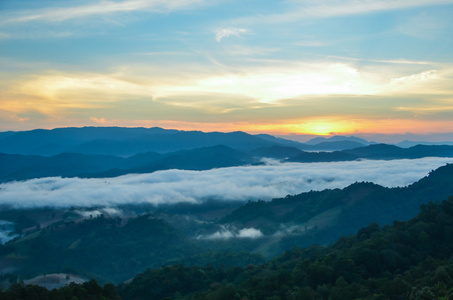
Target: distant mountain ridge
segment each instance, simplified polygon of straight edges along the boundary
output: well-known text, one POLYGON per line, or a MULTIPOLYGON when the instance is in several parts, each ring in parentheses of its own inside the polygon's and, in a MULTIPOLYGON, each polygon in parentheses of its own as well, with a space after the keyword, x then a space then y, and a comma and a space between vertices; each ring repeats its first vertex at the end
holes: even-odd
MULTIPOLYGON (((51 156, 63 153, 75 153, 95 155, 109 155, 127 157, 142 153, 155 152, 162 154, 171 152, 223 145, 240 151, 247 152, 261 148, 280 146, 281 147, 291 147, 306 151, 339 151, 377 144, 361 138, 350 136, 317 137, 303 143, 266 134, 259 134, 253 135, 243 132, 217 132, 185 131, 155 127, 149 128, 138 127, 134 128, 122 127, 69 127, 67 128, 57 128, 49 130, 41 129, 13 132, 0 132, 0 153, 11 154, 32 155, 51 156)), ((396 145, 407 148, 418 144, 416 142, 405 141, 396 145)), ((442 144, 453 145, 453 142, 446 142, 442 144)), ((420 144, 434 144, 425 142, 418 142, 420 144)))
POLYGON ((361 159, 392 160, 393 159, 413 159, 427 157, 453 157, 453 146, 445 145, 419 145, 408 148, 401 148, 395 145, 381 144, 372 144, 372 145, 339 151, 310 153, 311 152, 302 152, 298 155, 287 159, 284 161, 295 162, 321 162, 344 161, 351 161, 361 159))
POLYGON ((341 142, 345 141, 352 142, 364 145, 367 145, 374 144, 374 142, 370 142, 364 139, 352 136, 333 136, 329 138, 321 137, 317 137, 305 142, 305 144, 310 145, 316 145, 321 143, 330 142, 341 142))
POLYGON ((133 173, 150 173, 161 170, 177 169, 188 170, 205 170, 228 167, 264 164, 264 158, 271 158, 285 162, 299 162, 304 163, 350 161, 362 159, 384 160, 401 159, 413 159, 427 157, 453 157, 453 146, 430 146, 420 145, 409 148, 401 148, 393 145, 381 144, 376 144, 369 146, 340 151, 326 152, 306 152, 294 147, 279 146, 263 147, 246 152, 221 145, 178 151, 162 154, 155 152, 143 153, 128 157, 121 157, 110 155, 99 155, 75 153, 63 153, 51 156, 8 154, 0 153, 0 182, 57 176, 66 177, 78 177, 89 178, 112 177, 133 173))
POLYGON ((412 147, 418 145, 453 145, 453 143, 452 141, 434 142, 416 141, 411 141, 405 140, 394 145, 404 148, 407 148, 412 147))
POLYGON ((264 164, 265 158, 270 158, 286 162, 297 162, 304 163, 350 161, 365 159, 381 160, 404 159, 413 159, 427 157, 453 157, 453 146, 432 146, 420 145, 409 148, 401 148, 393 145, 381 144, 375 144, 369 146, 350 149, 341 151, 325 152, 307 152, 294 147, 275 145, 268 147, 261 147, 247 151, 242 151, 223 145, 218 145, 166 153, 148 152, 126 157, 107 155, 72 153, 63 153, 51 156, 8 154, 0 153, 0 182, 57 176, 64 177, 77 177, 90 178, 113 177, 134 173, 150 173, 161 170, 177 169, 188 170, 205 170, 228 167, 264 164))
POLYGON ((242 132, 233 132, 225 133, 219 132, 183 131, 162 129, 157 127, 151 128, 94 127, 84 127, 80 128, 60 128, 49 130, 36 130, 19 132, 12 134, 10 132, 0 135, 0 153, 13 154, 50 156, 66 152, 71 153, 123 156, 131 156, 142 153, 151 152, 165 153, 221 145, 243 151, 247 151, 261 147, 267 147, 289 143, 293 145, 304 145, 300 143, 279 139, 272 141, 242 132))
POLYGON ((236 150, 226 146, 219 145, 211 147, 208 147, 190 150, 184 150, 163 154, 152 152, 140 154, 125 158, 109 155, 88 155, 77 153, 64 153, 48 157, 35 155, 31 156, 27 156, 15 154, 4 154, 0 153, 0 181, 24 180, 34 178, 61 176, 62 177, 114 177, 131 173, 149 173, 160 170, 176 169, 193 170, 206 170, 214 168, 230 167, 256 163, 259 163, 252 155, 236 150))
POLYGON ((82 127, 80 128, 58 128, 50 130, 38 129, 29 131, 13 132, 0 132, 0 153, 30 155, 52 156, 63 153, 77 153, 95 155, 133 156, 137 154, 151 152, 166 153, 185 150, 222 145, 242 151, 249 151, 259 148, 277 146, 292 147, 303 150, 312 151, 325 150, 329 151, 349 149, 370 144, 362 139, 351 137, 333 137, 329 139, 321 138, 318 144, 312 142, 306 144, 291 140, 276 137, 266 134, 251 135, 240 131, 226 133, 218 132, 182 131, 155 127, 151 128, 97 127, 82 127))
POLYGON ((402 148, 394 145, 369 143, 361 138, 336 136, 331 138, 317 138, 306 144, 275 137, 266 134, 252 135, 242 132, 223 133, 219 132, 183 131, 156 128, 85 127, 81 128, 59 128, 51 130, 37 130, 18 132, 0 132, 0 182, 55 176, 70 177, 113 177, 133 173, 149 173, 160 170, 176 169, 193 170, 204 170, 227 167, 262 164, 264 158, 278 159, 282 162, 299 162, 303 163, 320 162, 351 161, 363 159, 412 159, 426 157, 453 157, 453 145, 419 145, 408 148, 402 148), (366 146, 361 143, 371 144, 366 146))

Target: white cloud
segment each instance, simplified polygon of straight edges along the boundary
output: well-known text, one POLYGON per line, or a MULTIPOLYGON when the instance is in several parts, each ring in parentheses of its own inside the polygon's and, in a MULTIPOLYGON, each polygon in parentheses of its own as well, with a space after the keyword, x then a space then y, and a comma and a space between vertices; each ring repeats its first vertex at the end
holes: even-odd
POLYGON ((263 233, 258 229, 252 228, 254 227, 248 228, 244 228, 240 230, 230 229, 223 225, 220 226, 220 230, 212 234, 206 235, 201 235, 197 237, 197 239, 218 240, 227 240, 233 238, 243 238, 254 239, 258 238, 263 237, 263 233))
POLYGON ((226 226, 221 226, 222 228, 218 231, 212 234, 206 235, 201 235, 196 238, 198 239, 217 240, 224 240, 229 239, 234 237, 234 233, 229 230, 224 227, 226 226))
POLYGON ((391 83, 396 85, 400 84, 404 84, 408 82, 413 83, 418 83, 429 80, 438 79, 439 79, 439 75, 437 74, 436 70, 430 70, 421 73, 415 74, 410 75, 392 79, 391 83))
POLYGON ((115 208, 109 207, 103 207, 105 208, 90 210, 75 210, 75 212, 85 218, 93 217, 93 218, 97 217, 101 215, 105 215, 113 217, 116 216, 120 216, 122 215, 122 211, 115 208))
POLYGON ((165 68, 157 66, 143 78, 131 73, 96 74, 92 73, 73 74, 57 73, 33 76, 18 82, 16 90, 24 94, 58 101, 67 105, 78 105, 82 102, 92 107, 102 105, 125 95, 133 95, 145 97, 151 97, 156 100, 169 97, 184 96, 184 105, 191 105, 187 95, 202 94, 208 93, 232 95, 241 95, 267 102, 304 95, 353 94, 373 94, 382 87, 375 83, 367 80, 366 76, 353 66, 342 63, 317 63, 287 62, 281 61, 278 66, 268 66, 256 68, 241 67, 239 72, 222 72, 215 70, 207 70, 194 67, 178 70, 167 77, 166 73, 159 72, 165 68))
POLYGON ((263 103, 272 103, 284 99, 296 98, 309 95, 386 95, 396 93, 403 94, 421 92, 426 94, 451 93, 451 74, 452 66, 446 64, 442 66, 435 66, 418 64, 394 64, 390 67, 385 65, 380 66, 362 65, 344 62, 320 62, 286 61, 281 60, 276 62, 268 62, 260 67, 238 67, 235 72, 222 72, 212 73, 208 75, 204 74, 197 79, 185 84, 155 86, 154 90, 156 98, 173 97, 180 95, 189 95, 199 93, 219 93, 231 95, 241 95, 256 99, 263 103), (418 89, 416 85, 423 82, 423 86, 418 89))
POLYGON ((240 37, 240 35, 245 34, 249 32, 247 29, 239 28, 222 28, 224 29, 217 30, 216 33, 216 41, 219 42, 224 38, 229 38, 227 37, 233 36, 240 37))
POLYGON ((238 238, 258 238, 263 236, 263 233, 258 229, 256 229, 252 227, 253 228, 246 228, 239 230, 238 234, 237 235, 238 238))
MULTIPOLYGON (((34 97, 35 108, 46 114, 54 114, 64 109, 76 109, 85 108, 92 109, 118 105, 124 97, 137 96, 141 98, 183 107, 192 107, 205 111, 209 111, 224 112, 227 107, 231 107, 231 101, 235 101, 244 108, 250 105, 241 100, 247 98, 252 99, 250 106, 259 103, 276 103, 284 99, 292 99, 315 95, 377 95, 404 94, 417 92, 427 94, 452 93, 452 83, 453 66, 447 64, 440 66, 404 63, 392 64, 392 66, 361 65, 350 62, 319 61, 311 62, 277 60, 273 61, 265 60, 261 66, 250 66, 244 65, 228 68, 213 60, 216 65, 204 66, 196 64, 182 66, 175 63, 169 63, 164 66, 160 64, 124 66, 111 73, 66 73, 54 71, 15 79, 4 89, 5 101, 0 104, 4 110, 9 111, 14 107, 21 111, 30 111, 30 105, 25 101, 16 101, 12 96, 19 94, 34 97), (228 104, 213 104, 223 96, 229 96, 228 104)), ((250 52, 258 49, 238 49, 245 55, 257 55, 250 52)), ((227 51, 233 51, 238 50, 231 46, 227 51)))
POLYGON ((39 207, 44 206, 67 207, 95 207, 147 203, 155 205, 184 202, 195 203, 208 199, 242 201, 262 199, 269 200, 273 198, 315 190, 341 188, 358 181, 369 181, 388 187, 405 186, 418 180, 428 174, 428 172, 447 163, 453 163, 453 158, 425 158, 413 160, 371 161, 361 161, 326 163, 290 163, 266 166, 254 166, 226 168, 201 171, 172 170, 155 172, 150 174, 131 174, 119 177, 106 179, 50 178, 35 179, 21 182, 12 182, 0 184, 0 205, 6 204, 16 207, 39 207))
POLYGON ((228 93, 233 94, 246 94, 263 102, 271 102, 279 99, 292 98, 304 95, 357 94, 365 95, 376 93, 380 87, 373 82, 369 82, 365 76, 354 66, 343 63, 328 63, 324 62, 314 63, 292 62, 290 66, 287 62, 282 62, 281 66, 272 66, 253 69, 246 69, 240 73, 221 74, 220 76, 212 76, 202 80, 199 80, 197 86, 185 87, 185 89, 199 90, 228 93))
POLYGON ((442 86, 442 82, 446 81, 445 75, 440 72, 436 70, 430 70, 422 72, 396 78, 392 78, 386 92, 413 93, 411 94, 418 93, 425 94, 427 90, 431 90, 430 94, 448 93, 445 88, 449 88, 447 84, 443 85, 442 86), (433 85, 435 88, 437 85, 437 89, 432 89, 433 85))

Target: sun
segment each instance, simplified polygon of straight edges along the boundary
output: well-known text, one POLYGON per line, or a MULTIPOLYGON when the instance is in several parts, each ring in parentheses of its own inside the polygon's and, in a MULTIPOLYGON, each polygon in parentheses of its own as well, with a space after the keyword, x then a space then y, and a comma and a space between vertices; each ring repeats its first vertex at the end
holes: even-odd
POLYGON ((300 133, 324 136, 336 134, 344 134, 348 133, 353 132, 353 124, 340 120, 308 120, 294 126, 293 130, 300 133))
POLYGON ((317 124, 310 124, 305 126, 307 132, 314 135, 329 135, 333 132, 337 132, 332 126, 331 124, 323 123, 319 123, 317 124))

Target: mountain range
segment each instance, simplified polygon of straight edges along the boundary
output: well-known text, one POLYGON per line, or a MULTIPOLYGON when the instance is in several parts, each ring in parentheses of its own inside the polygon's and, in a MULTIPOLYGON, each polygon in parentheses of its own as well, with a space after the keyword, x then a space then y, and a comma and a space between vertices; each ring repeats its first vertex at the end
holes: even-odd
POLYGON ((391 224, 396 220, 407 220, 418 214, 420 205, 445 199, 453 193, 453 165, 447 165, 433 171, 426 177, 407 187, 401 188, 387 188, 368 182, 357 182, 343 189, 315 191, 275 199, 269 202, 255 201, 245 203, 218 201, 213 200, 195 204, 185 203, 157 207, 142 205, 125 205, 114 209, 100 208, 48 208, 9 209, 4 206, 0 212, 0 219, 16 224, 16 238, 0 246, 0 265, 3 273, 29 278, 39 274, 68 273, 104 281, 122 282, 149 267, 155 268, 171 264, 200 265, 208 263, 219 265, 244 265, 262 262, 296 246, 308 246, 314 244, 331 244, 343 235, 349 235, 370 223, 391 224))
MULTIPOLYGON (((0 283, 5 285, 25 279, 41 278, 44 274, 55 274, 59 278, 75 275, 79 278, 94 278, 101 282, 129 282, 138 273, 147 269, 173 265, 202 266, 208 264, 214 268, 239 268, 261 264, 295 247, 332 244, 343 235, 351 235, 370 223, 379 223, 383 230, 416 216, 421 205, 446 199, 453 194, 453 165, 449 164, 432 171, 429 175, 406 187, 388 188, 369 182, 356 182, 344 188, 308 192, 265 201, 238 202, 214 199, 203 199, 196 203, 163 204, 159 206, 133 203, 114 207, 34 207, 0 207, 0 238, 6 242, 0 245, 0 283)), ((453 157, 453 145, 415 145, 408 147, 375 143, 354 137, 315 138, 305 144, 264 134, 252 135, 242 132, 230 133, 168 130, 160 128, 85 127, 0 133, 0 182, 57 176, 91 178, 113 177, 133 173, 148 173, 167 169, 206 170, 216 168, 265 164, 274 160, 284 164, 342 161, 412 159, 432 156, 441 157, 453 157)), ((371 225, 358 234, 369 239, 376 226, 371 225)), ((134 295, 127 284, 119 287, 122 295, 134 295)), ((209 265, 195 276, 211 272, 209 265)), ((359 266, 351 278, 363 275, 359 266)), ((418 232, 419 239, 426 240, 427 233, 418 232)), ((166 270, 184 270, 169 266, 166 270)), ((213 280, 213 286, 224 284, 213 280)), ((320 280, 324 284, 337 284, 320 280)), ((311 255, 308 249, 304 255, 311 255)))
POLYGON ((81 128, 59 128, 51 130, 45 130, 41 129, 29 131, 10 133, 0 136, 0 153, 50 156, 63 153, 72 153, 121 156, 125 157, 148 152, 166 153, 184 150, 222 145, 241 150, 246 150, 273 145, 273 143, 242 132, 221 133, 217 132, 206 133, 198 131, 186 131, 168 130, 160 128, 132 128, 110 127, 85 127, 81 128))
POLYGON ((263 159, 268 158, 278 159, 282 162, 293 162, 308 163, 319 162, 352 161, 362 159, 386 160, 397 159, 413 159, 427 157, 453 157, 453 146, 434 146, 420 145, 409 148, 400 148, 396 146, 383 144, 375 144, 373 145, 346 150, 329 152, 306 152, 294 147, 278 146, 264 147, 245 152, 222 145, 166 153, 148 152, 127 157, 74 153, 63 153, 51 156, 8 154, 0 153, 0 182, 57 176, 66 177, 96 178, 111 177, 134 173, 149 173, 161 170, 177 169, 190 170, 206 170, 216 168, 264 164, 263 159))
POLYGON ((305 144, 264 134, 252 135, 243 132, 221 133, 217 132, 207 133, 196 131, 191 132, 153 128, 86 127, 82 128, 62 128, 50 130, 38 130, 19 132, 3 132, 0 136, 0 182, 55 176, 68 177, 113 177, 133 173, 148 173, 160 170, 176 169, 195 170, 206 170, 214 168, 263 164, 263 158, 271 158, 286 162, 317 162, 350 161, 362 159, 412 159, 432 156, 439 157, 453 157, 453 146, 445 145, 419 145, 404 149, 394 145, 370 143, 365 140, 353 137, 316 138, 305 144), (313 151, 320 148, 327 151, 313 151))
POLYGON ((339 238, 333 245, 325 246, 314 245, 306 248, 295 247, 264 264, 235 267, 192 266, 176 265, 147 270, 126 283, 118 285, 118 293, 124 299, 162 299, 166 297, 174 299, 330 299, 334 300, 357 299, 451 299, 453 295, 453 264, 451 258, 453 243, 451 236, 453 229, 453 197, 447 200, 423 205, 420 213, 411 220, 404 222, 395 221, 392 225, 381 226, 375 223, 359 229, 356 234, 339 238))
MULTIPOLYGON (((97 155, 109 155, 127 157, 143 153, 151 152, 166 153, 222 145, 245 152, 251 151, 255 149, 275 146, 292 147, 306 151, 328 151, 343 150, 372 145, 377 143, 352 136, 334 136, 329 138, 318 137, 304 143, 264 134, 251 135, 243 132, 231 132, 227 133, 217 132, 185 131, 157 128, 91 127, 84 127, 80 128, 58 128, 50 130, 41 129, 13 132, 0 132, 0 153, 29 155, 52 156, 63 153, 73 153, 97 155)), ((401 144, 401 147, 416 146, 410 142, 406 141, 401 144)))

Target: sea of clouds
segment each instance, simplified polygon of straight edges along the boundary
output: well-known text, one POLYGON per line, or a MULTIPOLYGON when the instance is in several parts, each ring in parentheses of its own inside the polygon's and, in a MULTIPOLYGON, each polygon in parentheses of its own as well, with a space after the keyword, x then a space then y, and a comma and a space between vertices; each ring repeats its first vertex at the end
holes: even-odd
POLYGON ((182 202, 197 203, 206 199, 241 201, 262 199, 269 200, 273 198, 315 190, 342 188, 358 181, 370 181, 387 187, 406 186, 424 177, 432 170, 449 163, 453 163, 453 158, 423 158, 412 160, 407 159, 386 161, 380 160, 367 160, 347 162, 315 163, 279 163, 268 161, 268 165, 223 168, 204 171, 170 170, 144 174, 131 174, 114 178, 90 179, 52 177, 0 184, 0 204, 11 205, 18 208, 50 206, 57 207, 73 207, 114 206, 124 204, 134 204, 147 203, 156 205, 178 203, 182 202))

